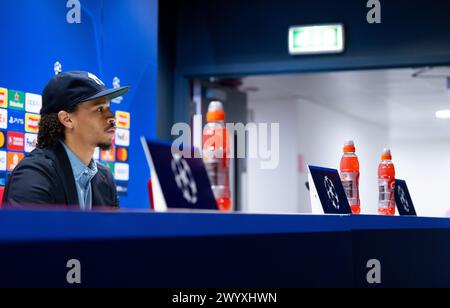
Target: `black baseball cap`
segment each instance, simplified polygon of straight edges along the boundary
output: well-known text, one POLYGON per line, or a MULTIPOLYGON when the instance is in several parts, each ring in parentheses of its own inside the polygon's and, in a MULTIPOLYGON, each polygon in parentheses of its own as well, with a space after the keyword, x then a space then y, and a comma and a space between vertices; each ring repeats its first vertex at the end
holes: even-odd
POLYGON ((60 73, 52 78, 48 83, 43 92, 42 97, 42 104, 41 115, 56 113, 62 110, 72 107, 81 103, 105 97, 109 97, 111 99, 122 96, 130 90, 128 86, 110 89, 107 89, 102 81, 98 77, 91 73, 82 71, 69 71, 60 73))

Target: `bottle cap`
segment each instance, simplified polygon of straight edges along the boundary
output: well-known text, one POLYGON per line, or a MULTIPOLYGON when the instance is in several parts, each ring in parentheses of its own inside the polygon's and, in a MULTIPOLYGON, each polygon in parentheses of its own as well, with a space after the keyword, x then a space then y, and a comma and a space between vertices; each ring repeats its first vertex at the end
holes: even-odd
POLYGON ((223 104, 219 101, 211 101, 209 105, 207 115, 206 113, 206 118, 207 122, 222 121, 226 120, 225 119, 225 114, 223 108, 223 104))
POLYGON ((343 148, 344 153, 354 153, 355 151, 354 141, 353 140, 349 140, 344 143, 344 150, 343 148))
POLYGON ((392 157, 391 152, 389 148, 384 148, 381 158, 381 160, 392 160, 392 157))

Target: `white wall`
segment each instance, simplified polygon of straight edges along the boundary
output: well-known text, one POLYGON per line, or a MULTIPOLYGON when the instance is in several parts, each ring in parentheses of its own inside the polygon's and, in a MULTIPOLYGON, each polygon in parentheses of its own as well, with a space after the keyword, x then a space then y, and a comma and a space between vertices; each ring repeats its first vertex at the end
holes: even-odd
POLYGON ((392 149, 393 159, 396 170, 396 178, 398 178, 406 180, 414 205, 419 216, 442 217, 447 216, 450 206, 450 140, 392 140, 392 149))
POLYGON ((247 212, 270 213, 299 213, 298 192, 298 178, 296 168, 298 141, 296 122, 298 122, 296 110, 297 106, 295 101, 278 102, 270 101, 254 101, 249 98, 248 105, 249 109, 253 110, 254 117, 251 121, 257 123, 280 123, 279 158, 279 164, 277 168, 273 170, 263 170, 260 165, 261 161, 258 159, 247 159, 247 167, 246 204, 243 205, 243 210, 247 212))
POLYGON ((311 212, 309 194, 304 184, 307 180, 307 171, 305 166, 302 173, 298 172, 298 156, 302 155, 306 164, 316 165, 338 169, 344 141, 348 139, 354 139, 359 158, 361 175, 360 186, 362 213, 376 213, 378 196, 377 187, 377 169, 381 152, 388 139, 388 129, 358 119, 305 100, 296 99, 281 101, 253 101, 250 95, 249 102, 249 108, 253 110, 254 116, 253 121, 257 123, 263 122, 267 123, 276 122, 280 123, 280 164, 276 170, 261 170, 259 160, 248 160, 247 185, 247 201, 244 207, 244 211, 253 212, 261 212, 284 213, 288 212, 307 213, 311 212))

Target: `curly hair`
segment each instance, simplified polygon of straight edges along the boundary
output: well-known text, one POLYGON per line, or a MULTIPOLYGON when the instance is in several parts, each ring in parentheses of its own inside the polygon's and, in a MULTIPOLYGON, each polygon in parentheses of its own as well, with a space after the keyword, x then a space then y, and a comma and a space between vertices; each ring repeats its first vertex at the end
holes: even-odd
MULTIPOLYGON (((65 141, 65 127, 60 121, 58 117, 58 113, 50 113, 52 114, 43 115, 40 120, 39 125, 38 137, 37 144, 37 148, 57 148, 59 141, 65 141)), ((63 110, 69 113, 74 113, 77 109, 77 105, 63 110)))

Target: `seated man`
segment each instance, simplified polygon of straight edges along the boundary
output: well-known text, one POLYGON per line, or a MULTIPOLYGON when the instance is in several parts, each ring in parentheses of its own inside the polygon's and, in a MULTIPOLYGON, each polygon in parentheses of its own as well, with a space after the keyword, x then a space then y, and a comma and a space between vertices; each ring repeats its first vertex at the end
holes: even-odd
POLYGON ((65 72, 55 76, 49 82, 43 92, 43 104, 39 126, 37 148, 20 162, 11 175, 5 188, 3 203, 6 208, 34 205, 60 205, 75 206, 83 210, 91 210, 93 206, 119 207, 117 192, 113 177, 107 168, 93 160, 94 148, 109 149, 112 145, 115 134, 115 118, 110 109, 110 100, 123 95, 130 89, 126 87, 114 89, 106 89, 102 81, 92 74, 87 72, 65 72))

